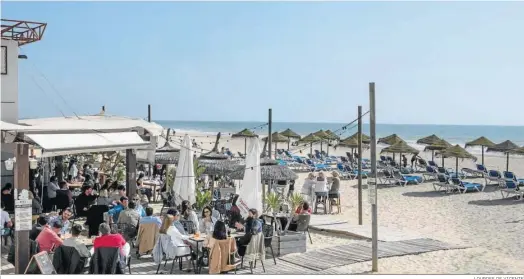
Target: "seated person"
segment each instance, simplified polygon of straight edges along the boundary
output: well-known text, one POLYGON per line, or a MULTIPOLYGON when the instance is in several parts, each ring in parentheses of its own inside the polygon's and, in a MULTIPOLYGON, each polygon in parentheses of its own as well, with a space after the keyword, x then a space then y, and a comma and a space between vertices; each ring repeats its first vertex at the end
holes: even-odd
POLYGON ((144 175, 142 172, 139 176, 139 177, 137 180, 137 187, 141 194, 146 196, 147 198, 147 202, 150 203, 151 201, 152 193, 152 189, 148 187, 143 184, 144 175))
MULTIPOLYGON (((291 231, 296 231, 297 229, 297 220, 299 215, 308 214, 306 215, 311 215, 312 211, 310 207, 309 206, 308 202, 304 202, 301 206, 297 208, 289 226, 288 230, 291 231)), ((282 221, 282 228, 285 229, 285 227, 287 224, 287 220, 285 219, 281 219, 282 221)))
POLYGON ((85 244, 81 241, 80 242, 79 237, 82 231, 82 226, 78 224, 76 224, 72 226, 71 231, 71 237, 68 238, 64 240, 62 244, 63 246, 74 247, 78 252, 81 258, 89 258, 91 255, 85 244))
POLYGON ((40 233, 45 227, 49 222, 49 218, 45 215, 43 214, 39 216, 35 225, 33 225, 32 229, 29 234, 29 239, 35 241, 38 236, 40 233))
POLYGON ((100 190, 99 196, 97 199, 97 204, 100 205, 105 205, 109 206, 112 202, 111 197, 110 199, 108 195, 108 191, 107 189, 104 189, 100 190))
POLYGON ((179 218, 179 216, 175 216, 168 214, 164 218, 161 227, 159 231, 160 234, 166 234, 170 236, 172 242, 175 247, 177 255, 186 255, 190 253, 191 249, 187 246, 190 245, 189 241, 189 236, 181 233, 172 223, 179 218))
POLYGON ((70 190, 68 185, 66 181, 61 181, 60 183, 59 181, 59 186, 60 190, 64 191, 67 195, 69 199, 69 205, 71 205, 73 201, 73 194, 70 190))
POLYGON ((252 217, 248 217, 245 222, 245 224, 241 226, 237 226, 237 229, 243 229, 245 233, 241 238, 237 239, 236 243, 238 248, 238 252, 239 256, 243 256, 245 255, 247 246, 250 242, 253 235, 256 234, 256 222, 254 218, 252 217))
POLYGON ((42 230, 36 239, 36 241, 40 247, 40 251, 52 252, 52 250, 58 247, 63 243, 62 239, 58 235, 62 228, 62 223, 58 220, 50 225, 46 225, 42 230))
POLYGON ((116 220, 118 224, 125 224, 137 227, 140 218, 139 214, 135 211, 135 204, 133 201, 129 201, 131 202, 128 202, 128 206, 122 210, 118 216, 117 220, 116 220))
POLYGON ((133 202, 135 203, 135 210, 141 218, 145 216, 145 212, 143 207, 141 203, 142 203, 142 201, 139 195, 135 195, 133 198, 133 202))
POLYGON ((181 222, 180 221, 180 214, 176 209, 172 208, 171 208, 167 211, 167 215, 172 215, 174 218, 174 220, 172 224, 182 235, 187 235, 187 233, 184 228, 181 222))
MULTIPOLYGON (((251 208, 248 212, 248 217, 246 220, 247 222, 247 219, 253 219, 253 229, 255 233, 262 232, 262 230, 263 220, 258 217, 258 212, 255 208, 251 208)), ((237 222, 236 224, 235 222, 235 227, 239 230, 244 230, 244 225, 242 225, 242 223, 237 222)))
MULTIPOLYGON (((8 212, 4 210, 4 204, 1 204, 2 208, 0 210, 0 233, 2 236, 7 235, 9 234, 13 224, 11 220, 8 212)), ((0 241, 1 243, 1 238, 0 241)))
POLYGON ((76 198, 75 202, 76 212, 78 216, 86 218, 90 203, 91 205, 96 199, 98 197, 92 194, 93 188, 90 186, 83 186, 82 189, 82 193, 76 198))
POLYGON ((112 193, 110 197, 114 203, 119 201, 121 197, 126 197, 126 195, 125 190, 126 192, 125 186, 121 185, 119 185, 115 188, 117 189, 112 193))
POLYGON ((119 202, 118 204, 108 211, 108 215, 112 218, 113 222, 114 223, 118 223, 119 214, 126 208, 128 207, 128 202, 129 202, 127 197, 123 196, 124 197, 120 197, 119 202))
POLYGON ((153 208, 149 207, 146 207, 145 211, 146 215, 145 217, 140 218, 139 223, 140 224, 156 223, 160 229, 162 222, 159 217, 155 216, 153 216, 153 208))
POLYGON ((243 222, 243 220, 240 210, 236 204, 239 197, 238 193, 233 196, 231 208, 229 210, 230 217, 229 220, 229 227, 234 227, 236 223, 243 222))
POLYGON ((190 221, 193 223, 193 228, 196 232, 198 230, 199 226, 198 216, 197 216, 196 212, 192 209, 192 205, 191 204, 188 200, 184 200, 181 205, 181 213, 180 213, 183 220, 190 221))
POLYGON ((98 248, 107 247, 116 247, 120 249, 121 261, 122 264, 125 265, 125 258, 129 256, 130 250, 130 246, 123 237, 122 235, 118 234, 111 234, 110 226, 106 223, 99 224, 99 232, 100 236, 94 239, 93 243, 93 247, 90 252, 92 256, 94 253, 94 249, 98 248))
POLYGON ((60 235, 64 235, 68 233, 69 232, 70 222, 69 220, 72 215, 71 209, 70 208, 66 208, 60 211, 59 210, 59 215, 54 217, 49 218, 49 224, 51 224, 57 221, 59 221, 62 225, 61 231, 59 233, 60 235))
POLYGON ((35 199, 35 197, 31 191, 29 191, 28 194, 28 198, 31 199, 32 203, 32 215, 38 215, 42 213, 42 207, 40 201, 40 200, 37 196, 35 199))
POLYGON ((206 233, 208 234, 212 232, 215 224, 218 220, 212 216, 212 210, 210 206, 205 206, 203 209, 202 213, 202 217, 199 224, 199 231, 202 233, 206 233))

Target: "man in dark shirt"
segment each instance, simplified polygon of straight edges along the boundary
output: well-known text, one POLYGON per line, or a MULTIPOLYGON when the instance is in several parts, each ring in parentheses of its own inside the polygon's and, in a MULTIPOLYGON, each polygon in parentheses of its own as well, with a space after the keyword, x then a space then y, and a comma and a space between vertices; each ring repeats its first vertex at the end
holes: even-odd
POLYGON ((89 205, 93 203, 94 200, 98 197, 92 194, 93 188, 90 186, 84 186, 83 189, 82 193, 77 197, 75 202, 76 212, 77 216, 81 216, 82 217, 87 216, 87 212, 89 208, 89 205))

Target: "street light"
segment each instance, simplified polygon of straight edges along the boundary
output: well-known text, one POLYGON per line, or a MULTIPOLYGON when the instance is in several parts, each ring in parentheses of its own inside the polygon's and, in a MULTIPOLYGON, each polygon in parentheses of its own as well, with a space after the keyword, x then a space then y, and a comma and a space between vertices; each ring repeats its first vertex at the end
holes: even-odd
MULTIPOLYGON (((4 162, 6 170, 11 171, 14 169, 14 165, 16 162, 16 157, 14 158, 10 158, 8 159, 4 162)), ((29 166, 31 170, 37 169, 38 165, 38 160, 37 160, 33 158, 29 158, 29 166)))

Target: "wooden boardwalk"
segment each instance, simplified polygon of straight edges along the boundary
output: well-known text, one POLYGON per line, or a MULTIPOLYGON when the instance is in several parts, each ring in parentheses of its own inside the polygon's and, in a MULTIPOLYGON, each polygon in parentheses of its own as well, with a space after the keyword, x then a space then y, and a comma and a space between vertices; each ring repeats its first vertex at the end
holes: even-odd
MULTIPOLYGON (((279 259, 322 274, 322 271, 332 268, 371 260, 371 241, 364 243, 358 243, 339 246, 315 250, 300 254, 285 255, 279 259)), ((463 249, 468 247, 457 246, 448 244, 432 239, 416 239, 412 240, 408 240, 385 242, 379 242, 378 247, 378 257, 381 258, 408 255, 417 254, 441 250, 459 249, 463 249)))

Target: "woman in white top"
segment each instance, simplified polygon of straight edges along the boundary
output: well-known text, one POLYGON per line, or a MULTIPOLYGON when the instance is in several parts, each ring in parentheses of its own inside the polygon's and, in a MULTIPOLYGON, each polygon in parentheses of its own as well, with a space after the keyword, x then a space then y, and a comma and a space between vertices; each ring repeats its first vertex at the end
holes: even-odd
POLYGON ((303 195, 305 200, 310 201, 311 201, 313 195, 315 183, 316 183, 316 179, 314 173, 309 173, 305 180, 301 190, 301 194, 303 195))
POLYGON ((199 228, 199 224, 198 217, 195 211, 193 210, 191 205, 189 201, 186 200, 182 202, 181 207, 181 215, 184 220, 190 221, 193 223, 193 227, 194 231, 198 230, 199 228))
POLYGON ((204 234, 210 234, 213 232, 214 226, 217 220, 216 218, 212 216, 212 210, 210 206, 205 206, 203 209, 202 213, 202 217, 200 221, 199 227, 199 231, 204 234))
POLYGON ((189 246, 188 247, 188 242, 189 236, 181 234, 177 228, 172 224, 175 220, 175 216, 171 215, 166 215, 163 220, 161 227, 159 231, 160 234, 166 234, 170 236, 173 245, 176 252, 174 253, 178 256, 185 255, 189 254, 191 250, 189 246))

